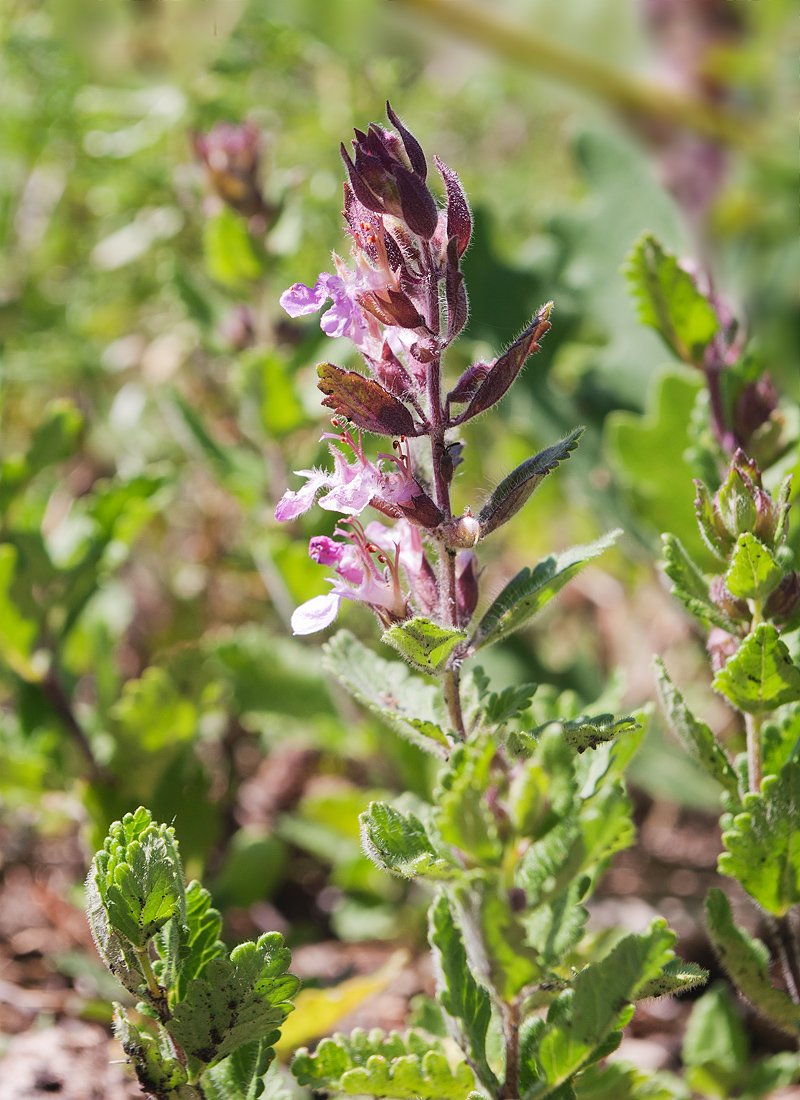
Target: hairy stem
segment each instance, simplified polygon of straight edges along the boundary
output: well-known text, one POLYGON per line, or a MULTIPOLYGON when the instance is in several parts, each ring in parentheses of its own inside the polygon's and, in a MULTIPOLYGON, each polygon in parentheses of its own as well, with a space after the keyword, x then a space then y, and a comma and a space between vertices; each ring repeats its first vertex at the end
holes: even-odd
POLYGON ((466 733, 460 696, 460 675, 458 669, 454 668, 445 673, 444 682, 444 695, 447 706, 451 724, 461 740, 466 739, 466 733))
POLYGON ((779 918, 774 918, 769 922, 777 950, 777 954, 784 977, 789 995, 795 1004, 800 1004, 800 947, 795 930, 788 914, 779 918))
POLYGON ((761 732, 762 716, 745 713, 745 723, 747 739, 748 783, 750 792, 759 792, 761 785, 762 773, 761 732))
POLYGON ((517 1100, 519 1093, 519 1044, 520 1006, 519 999, 515 1000, 504 1006, 503 1019, 503 1027, 505 1042, 506 1062, 504 1086, 498 1095, 499 1100, 517 1100))

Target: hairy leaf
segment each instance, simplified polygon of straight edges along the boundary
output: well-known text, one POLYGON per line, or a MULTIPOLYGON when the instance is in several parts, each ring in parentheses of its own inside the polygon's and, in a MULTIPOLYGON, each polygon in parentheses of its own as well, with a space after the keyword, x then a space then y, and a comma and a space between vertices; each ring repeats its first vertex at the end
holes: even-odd
POLYGON ((788 762, 777 775, 768 776, 763 780, 761 792, 746 793, 743 804, 744 812, 735 816, 731 827, 723 833, 723 842, 727 851, 719 856, 719 870, 724 874, 737 879, 748 893, 767 911, 777 916, 784 916, 792 906, 800 902, 800 763, 788 762))
POLYGON ((472 398, 466 410, 453 423, 462 423, 487 410, 500 400, 514 382, 528 356, 540 350, 539 340, 545 336, 551 325, 548 319, 554 303, 548 302, 540 308, 528 327, 502 355, 494 363, 472 398))
POLYGON ((145 1092, 161 1100, 195 1100, 197 1092, 188 1085, 188 1078, 186 1069, 170 1049, 165 1037, 161 1041, 144 1027, 139 1028, 129 1020, 122 1006, 115 1004, 114 1030, 115 1036, 134 1068, 140 1085, 145 1092))
POLYGON ((467 638, 466 634, 462 631, 439 626, 425 617, 418 616, 413 619, 395 624, 384 632, 382 640, 395 647, 408 662, 415 668, 430 675, 442 674, 446 669, 449 660, 457 646, 467 638))
POLYGON ((626 274, 637 302, 641 321, 656 329, 678 358, 695 366, 702 365, 704 351, 720 326, 715 311, 707 299, 700 293, 690 275, 679 266, 676 256, 667 250, 653 234, 645 233, 637 241, 628 259, 626 274))
POLYGON ((293 1007, 290 1000, 299 989, 299 980, 287 972, 291 954, 283 945, 283 938, 277 933, 267 933, 254 942, 242 944, 234 949, 229 958, 212 958, 200 977, 189 982, 184 999, 173 1007, 173 1017, 165 1026, 190 1056, 207 1065, 217 1062, 243 1044, 262 1039, 269 1047, 277 1040, 279 1027, 293 1007))
POLYGON ((641 1000, 675 994, 687 991, 705 983, 708 978, 708 971, 694 963, 675 958, 669 961, 662 969, 661 973, 643 986, 638 994, 637 999, 641 1000))
POLYGON ((712 686, 730 700, 738 709, 755 714, 770 711, 785 703, 800 700, 800 668, 793 664, 788 648, 773 625, 761 623, 744 640, 737 651, 716 675, 712 686))
POLYGON ((531 570, 525 567, 509 582, 484 615, 470 640, 469 647, 473 652, 485 646, 495 643, 521 627, 561 590, 586 564, 614 544, 621 531, 615 530, 587 546, 576 546, 560 554, 546 558, 531 570))
POLYGON ((673 582, 671 591, 687 608, 698 619, 712 624, 728 632, 733 632, 736 628, 735 624, 724 611, 712 602, 709 591, 709 583, 689 555, 679 540, 674 535, 666 534, 662 536, 664 555, 664 571, 673 582))
POLYGON ((487 990, 476 982, 470 971, 461 934, 454 922, 447 898, 441 892, 432 903, 429 913, 429 938, 433 951, 437 980, 438 998, 447 1016, 448 1029, 465 1054, 481 1083, 493 1093, 498 1087, 498 1081, 488 1063, 486 1053, 486 1038, 491 1015, 491 1002, 487 990))
POLYGON ((349 1038, 339 1034, 330 1039, 324 1039, 313 1054, 301 1049, 294 1058, 292 1069, 300 1084, 317 1089, 332 1089, 350 1095, 355 1094, 397 1100, 462 1100, 475 1083, 472 1072, 463 1061, 452 1070, 440 1043, 412 1030, 404 1040, 395 1031, 386 1036, 377 1028, 367 1034, 357 1028, 349 1038))
POLYGON ((411 813, 402 813, 385 803, 372 802, 367 811, 360 815, 362 842, 366 853, 378 866, 407 878, 423 876, 450 878, 456 867, 438 856, 421 821, 411 813))
POLYGON ((773 557, 769 549, 752 534, 745 533, 740 535, 733 553, 730 566, 726 574, 726 584, 732 595, 747 599, 760 600, 767 596, 775 587, 783 576, 783 571, 773 557))
POLYGON ((323 649, 323 664, 330 673, 335 676, 355 699, 426 751, 444 758, 449 745, 447 738, 439 724, 440 718, 437 708, 439 693, 434 685, 428 684, 409 670, 405 663, 397 661, 386 661, 367 648, 348 631, 339 631, 323 649))
POLYGON ((203 1093, 207 1100, 258 1100, 264 1090, 264 1083, 262 1079, 274 1057, 274 1050, 263 1040, 259 1039, 241 1046, 217 1065, 210 1068, 203 1074, 202 1083, 203 1093))
POLYGON ((580 426, 560 441, 524 462, 508 475, 494 491, 486 505, 482 508, 478 518, 481 526, 481 538, 485 537, 512 518, 524 505, 549 472, 555 469, 561 462, 566 460, 577 445, 584 428, 580 426))
POLYGON ((319 378, 318 387, 326 396, 322 403, 366 431, 385 436, 414 436, 419 434, 411 414, 407 407, 376 380, 352 371, 348 371, 329 363, 321 363, 317 369, 319 378))
POLYGON ((601 744, 614 740, 620 734, 633 731, 641 728, 639 722, 632 716, 617 718, 612 714, 602 714, 591 717, 585 716, 560 722, 566 742, 580 755, 587 750, 596 748, 601 744))
POLYGON ((671 681, 661 658, 655 658, 654 663, 659 699, 670 726, 688 754, 700 764, 728 793, 734 800, 739 801, 738 777, 724 749, 717 742, 709 727, 694 717, 687 707, 681 694, 671 681))
POLYGON ((222 919, 220 913, 211 906, 211 895, 199 882, 193 881, 186 887, 186 913, 184 922, 170 921, 157 935, 157 947, 164 964, 156 967, 156 973, 163 986, 174 989, 175 998, 180 1001, 185 995, 188 982, 201 975, 210 959, 226 956, 226 948, 220 937, 222 933, 222 919))
POLYGON ((676 938, 663 921, 653 921, 648 932, 625 936, 603 960, 589 965, 577 974, 569 991, 561 996, 563 1005, 549 1016, 548 1023, 538 1046, 537 1059, 540 1078, 525 1096, 530 1099, 551 1094, 555 1086, 567 1083, 588 1059, 596 1053, 603 1043, 611 1039, 626 1006, 637 997, 643 986, 658 975, 672 956, 672 947, 676 938))
POLYGON ((525 684, 518 686, 511 685, 499 693, 491 693, 482 704, 484 721, 489 725, 499 726, 506 723, 527 709, 539 685, 533 684, 525 684))
POLYGON ((762 941, 754 938, 734 923, 730 902, 722 890, 714 888, 708 894, 705 905, 707 927, 712 944, 723 965, 737 986, 753 1005, 776 1026, 795 1035, 800 1035, 800 1006, 795 1005, 787 993, 774 987, 769 978, 769 951, 762 941))

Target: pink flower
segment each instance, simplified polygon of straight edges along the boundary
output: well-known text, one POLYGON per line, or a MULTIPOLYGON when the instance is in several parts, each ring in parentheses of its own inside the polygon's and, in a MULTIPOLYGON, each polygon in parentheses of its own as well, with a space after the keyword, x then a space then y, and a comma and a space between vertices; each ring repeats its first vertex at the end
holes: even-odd
MULTIPOLYGON (((330 625, 337 616, 343 598, 367 603, 386 625, 404 618, 407 612, 407 598, 400 587, 399 572, 399 546, 395 547, 394 558, 385 555, 356 520, 347 520, 352 530, 348 532, 337 528, 337 533, 349 540, 349 545, 324 536, 312 539, 309 548, 309 555, 320 563, 333 566, 336 576, 329 579, 333 589, 327 594, 314 597, 296 609, 291 618, 293 634, 302 635, 314 633, 330 625)), ((388 530, 378 523, 368 526, 388 530)))

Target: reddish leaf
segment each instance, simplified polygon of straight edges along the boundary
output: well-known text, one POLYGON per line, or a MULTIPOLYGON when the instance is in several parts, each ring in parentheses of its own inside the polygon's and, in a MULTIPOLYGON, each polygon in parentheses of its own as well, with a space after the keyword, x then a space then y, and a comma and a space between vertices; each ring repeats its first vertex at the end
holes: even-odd
POLYGON ((538 339, 544 336, 551 326, 547 318, 552 308, 552 303, 548 303, 540 311, 526 330, 495 363, 472 399, 466 411, 454 423, 461 423, 485 411, 499 401, 514 382, 527 357, 540 349, 538 339))
POLYGON ((326 396, 323 405, 346 417, 361 429, 372 433, 389 436, 415 436, 419 433, 409 410, 401 401, 386 390, 379 382, 353 371, 348 371, 329 363, 323 363, 318 366, 318 387, 326 396))

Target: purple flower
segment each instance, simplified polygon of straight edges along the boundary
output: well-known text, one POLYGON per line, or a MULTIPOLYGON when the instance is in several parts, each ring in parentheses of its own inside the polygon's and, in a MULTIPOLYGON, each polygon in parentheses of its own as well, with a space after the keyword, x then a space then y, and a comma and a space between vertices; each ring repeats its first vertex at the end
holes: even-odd
POLYGON ((366 331, 360 307, 355 297, 356 285, 348 286, 342 277, 322 272, 312 289, 301 283, 296 283, 281 295, 280 304, 291 318, 318 312, 329 298, 333 305, 321 316, 320 327, 331 338, 347 336, 359 346, 366 331))
MULTIPOLYGON (((348 520, 351 530, 346 532, 337 527, 337 533, 349 540, 349 545, 324 536, 319 536, 311 540, 309 551, 311 557, 322 564, 333 565, 336 576, 329 579, 333 589, 327 594, 314 597, 296 609, 291 618, 292 631, 297 635, 311 634, 323 629, 336 619, 343 598, 366 603, 375 611, 386 625, 404 618, 407 611, 407 598, 401 589, 399 576, 400 550, 396 545, 393 558, 379 552, 380 548, 356 520, 348 520)), ((373 523, 367 529, 379 528, 386 531, 380 523, 373 523)))

